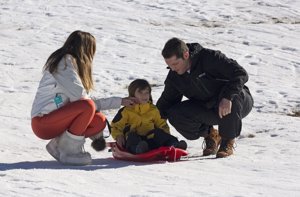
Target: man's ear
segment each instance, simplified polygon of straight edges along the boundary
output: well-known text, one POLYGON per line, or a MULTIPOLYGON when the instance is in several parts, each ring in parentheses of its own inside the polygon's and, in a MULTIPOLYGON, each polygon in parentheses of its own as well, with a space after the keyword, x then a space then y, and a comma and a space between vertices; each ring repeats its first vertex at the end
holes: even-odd
POLYGON ((184 60, 185 60, 189 59, 190 55, 189 56, 189 51, 185 51, 184 53, 183 51, 183 56, 184 60))

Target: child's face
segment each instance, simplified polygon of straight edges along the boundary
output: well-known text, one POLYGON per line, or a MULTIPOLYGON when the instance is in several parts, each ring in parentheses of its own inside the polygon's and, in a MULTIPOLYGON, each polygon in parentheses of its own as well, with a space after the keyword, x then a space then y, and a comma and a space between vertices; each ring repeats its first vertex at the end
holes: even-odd
POLYGON ((134 94, 135 98, 137 98, 138 99, 140 104, 144 104, 149 102, 150 98, 150 92, 148 88, 147 88, 143 90, 137 89, 135 92, 135 96, 134 94))

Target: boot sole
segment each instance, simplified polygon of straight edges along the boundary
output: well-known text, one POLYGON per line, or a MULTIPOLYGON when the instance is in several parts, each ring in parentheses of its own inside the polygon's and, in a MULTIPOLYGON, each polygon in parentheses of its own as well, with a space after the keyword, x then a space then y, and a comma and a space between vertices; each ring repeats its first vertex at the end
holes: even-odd
POLYGON ((218 154, 217 153, 216 158, 225 158, 230 156, 234 154, 218 154))
POLYGON ((77 163, 63 162, 59 160, 58 160, 60 163, 66 166, 82 166, 91 165, 92 163, 92 161, 88 163, 77 163))
POLYGON ((76 157, 68 157, 64 156, 67 158, 63 159, 59 158, 59 160, 58 160, 61 164, 66 165, 79 166, 83 166, 92 164, 92 160, 90 157, 90 160, 86 160, 86 158, 84 162, 81 158, 81 160, 76 157))
POLYGON ((203 153, 203 156, 216 155, 218 150, 216 150, 210 153, 205 153, 207 154, 203 153))

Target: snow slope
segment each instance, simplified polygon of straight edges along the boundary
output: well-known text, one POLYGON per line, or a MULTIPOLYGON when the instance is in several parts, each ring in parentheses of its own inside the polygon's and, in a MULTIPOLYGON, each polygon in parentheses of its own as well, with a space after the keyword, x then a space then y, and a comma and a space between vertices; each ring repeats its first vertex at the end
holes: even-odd
MULTIPOLYGON (((300 155, 299 151, 300 135, 300 117, 290 116, 300 111, 300 1, 290 0, 252 0, 248 1, 228 0, 221 1, 173 0, 113 0, 109 1, 99 0, 73 1, 67 0, 1 0, 0 5, 0 132, 0 196, 164 196, 233 196, 237 197, 260 196, 300 196, 300 155), (95 95, 103 97, 127 95, 127 86, 134 78, 146 78, 153 86, 153 97, 156 102, 163 89, 163 83, 167 73, 166 66, 160 52, 165 42, 172 37, 179 37, 188 42, 199 42, 205 47, 220 50, 228 56, 236 60, 248 71, 250 78, 248 85, 255 99, 255 105, 251 114, 244 119, 242 135, 238 138, 235 155, 225 159, 204 158, 200 157, 180 162, 136 163, 113 160, 108 150, 98 153, 93 151, 88 140, 85 147, 93 156, 93 165, 82 167, 63 166, 52 159, 45 149, 47 142, 36 137, 31 130, 30 121, 31 106, 42 72, 42 68, 49 55, 63 44, 69 33, 78 29, 92 33, 97 38, 97 50, 94 62, 95 95)), ((188 142, 191 155, 200 155, 202 151, 202 139, 188 142)), ((104 111, 110 120, 115 114, 116 110, 104 111)), ((172 133, 180 139, 184 138, 172 128, 172 133)))

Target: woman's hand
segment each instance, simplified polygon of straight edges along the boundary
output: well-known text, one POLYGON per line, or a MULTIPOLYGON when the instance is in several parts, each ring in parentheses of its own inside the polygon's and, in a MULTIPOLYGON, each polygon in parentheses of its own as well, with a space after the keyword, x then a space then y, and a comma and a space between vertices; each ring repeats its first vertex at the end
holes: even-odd
POLYGON ((125 140, 124 136, 120 135, 116 137, 116 142, 119 147, 123 147, 124 149, 125 144, 125 140))
POLYGON ((121 105, 126 106, 131 106, 135 104, 138 104, 139 103, 137 98, 133 97, 125 97, 127 98, 122 98, 122 100, 121 105))

